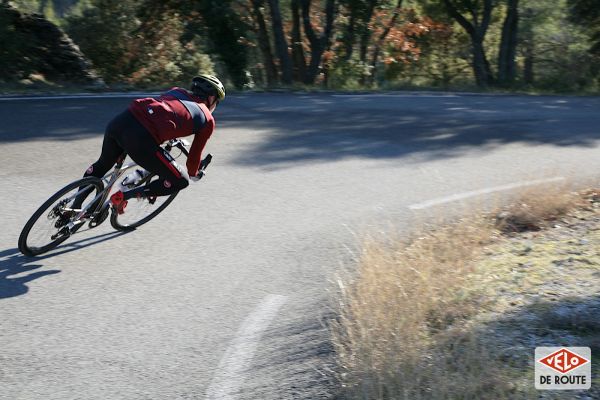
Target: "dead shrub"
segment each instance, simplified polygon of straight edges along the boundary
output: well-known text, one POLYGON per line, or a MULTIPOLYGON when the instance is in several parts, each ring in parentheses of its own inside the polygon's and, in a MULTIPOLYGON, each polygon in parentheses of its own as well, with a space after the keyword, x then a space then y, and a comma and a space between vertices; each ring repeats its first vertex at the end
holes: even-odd
POLYGON ((469 324, 484 304, 481 298, 482 280, 475 279, 475 261, 487 243, 497 239, 499 232, 506 233, 540 229, 564 216, 576 208, 600 200, 600 192, 575 193, 563 187, 538 188, 523 192, 512 204, 493 214, 496 218, 476 217, 433 230, 426 230, 407 241, 388 239, 384 241, 368 240, 360 257, 356 274, 340 280, 339 317, 332 325, 332 341, 336 352, 343 397, 351 399, 511 399, 529 395, 525 389, 516 390, 505 375, 514 373, 484 340, 469 324))
MULTIPOLYGON (((341 283, 340 317, 332 328, 333 340, 341 370, 340 378, 349 398, 448 398, 443 394, 456 379, 448 376, 450 369, 440 368, 439 364, 467 361, 461 355, 455 362, 451 359, 465 348, 455 346, 455 353, 447 353, 449 335, 443 340, 444 328, 461 323, 478 308, 466 289, 473 266, 471 262, 479 253, 483 245, 492 235, 493 228, 484 218, 470 221, 462 221, 439 230, 423 233, 407 243, 383 246, 374 241, 367 243, 360 259, 358 276, 348 284, 341 283)), ((468 357, 482 353, 479 349, 468 357)), ((471 385, 470 391, 477 392, 471 385)))
POLYGON ((582 194, 568 190, 562 186, 555 186, 553 187, 531 189, 523 192, 514 202, 503 208, 496 214, 495 221, 496 228, 504 233, 531 231, 538 231, 550 223, 559 219, 575 208, 581 206, 584 202, 582 194))

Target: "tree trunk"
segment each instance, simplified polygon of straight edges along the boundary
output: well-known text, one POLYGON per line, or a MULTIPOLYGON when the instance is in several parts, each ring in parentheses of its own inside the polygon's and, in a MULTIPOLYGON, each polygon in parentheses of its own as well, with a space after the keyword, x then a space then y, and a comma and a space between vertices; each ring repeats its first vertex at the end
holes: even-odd
POLYGON ((311 58, 305 77, 305 84, 313 84, 318 76, 321 62, 324 51, 329 46, 329 42, 333 31, 333 24, 335 13, 335 0, 327 0, 326 7, 326 24, 325 28, 320 36, 317 36, 312 26, 310 19, 310 12, 311 0, 302 0, 302 7, 303 25, 305 33, 311 45, 311 58))
POLYGON ((355 37, 356 21, 356 13, 354 9, 352 9, 347 27, 346 26, 346 31, 343 38, 344 47, 344 51, 343 60, 348 61, 352 58, 354 46, 355 37))
POLYGON ((465 30, 469 35, 471 39, 472 49, 473 54, 472 65, 477 85, 481 87, 486 87, 493 82, 493 75, 491 71, 490 65, 487 59, 484 46, 484 38, 490 23, 493 6, 492 0, 484 0, 481 16, 475 6, 469 10, 472 17, 472 22, 469 22, 458 10, 451 0, 443 0, 449 15, 457 21, 465 30))
POLYGON ((368 46, 371 36, 371 32, 368 25, 373 15, 377 0, 370 0, 368 3, 368 7, 362 23, 361 31, 362 30, 360 42, 360 47, 359 58, 362 63, 366 63, 368 46))
POLYGON ((292 48, 293 70, 293 79, 297 82, 302 82, 305 76, 306 64, 300 29, 300 17, 299 0, 292 0, 291 4, 292 14, 292 48))
MULTIPOLYGON (((373 15, 377 1, 375 0, 369 0, 366 13, 362 22, 361 30, 362 30, 360 41, 359 54, 359 59, 362 65, 367 65, 367 57, 368 47, 371 36, 371 32, 369 28, 369 23, 373 15)), ((365 71, 358 82, 362 85, 365 85, 369 76, 369 72, 365 71)))
POLYGON ((498 80, 499 84, 508 86, 513 83, 516 75, 516 63, 515 59, 516 55, 516 50, 518 42, 518 27, 519 23, 518 6, 519 0, 508 0, 508 8, 503 27, 498 62, 498 80))
POLYGON ((523 18, 526 23, 523 35, 523 45, 524 65, 523 78, 526 85, 533 85, 535 82, 534 70, 535 52, 535 39, 532 27, 531 19, 533 18, 534 12, 531 8, 524 9, 523 18))
POLYGON ((252 0, 252 13, 258 28, 259 47, 261 51, 266 74, 267 84, 268 87, 274 86, 277 82, 277 72, 271 47, 268 33, 264 16, 261 9, 264 3, 264 0, 252 0))
POLYGON ((380 53, 381 53, 381 49, 390 31, 394 27, 398 20, 403 0, 398 0, 393 12, 393 14, 390 20, 384 30, 380 35, 377 40, 375 44, 371 59, 371 75, 370 84, 373 85, 375 80, 376 74, 376 68, 380 53))
POLYGON ((279 4, 279 0, 269 0, 269 4, 271 13, 272 24, 275 41, 276 50, 280 63, 282 83, 286 84, 292 84, 292 62, 289 54, 287 41, 284 34, 279 4))
POLYGON ((489 63, 486 58, 485 51, 482 38, 472 38, 472 46, 473 56, 472 65, 476 80, 476 84, 480 87, 484 87, 488 86, 491 82, 491 72, 489 67, 489 63))
POLYGON ((533 40, 528 40, 525 44, 524 56, 525 54, 523 77, 525 84, 529 85, 533 85, 535 81, 534 70, 534 55, 535 53, 534 48, 534 44, 533 40))

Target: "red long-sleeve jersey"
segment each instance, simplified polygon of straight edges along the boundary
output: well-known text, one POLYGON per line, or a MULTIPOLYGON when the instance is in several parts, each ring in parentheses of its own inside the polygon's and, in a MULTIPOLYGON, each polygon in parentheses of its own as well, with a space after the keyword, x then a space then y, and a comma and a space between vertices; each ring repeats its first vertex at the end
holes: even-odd
MULTIPOLYGON (((180 100, 166 92, 158 98, 146 98, 134 100, 130 105, 129 109, 135 117, 151 134, 159 145, 168 140, 191 135, 194 130, 194 122, 190 113, 180 100)), ((190 176, 195 176, 199 168, 202 156, 202 152, 215 127, 215 121, 210 111, 200 98, 195 97, 185 89, 174 87, 170 91, 175 90, 183 94, 192 101, 198 104, 205 117, 205 123, 195 134, 186 164, 187 169, 190 176)))

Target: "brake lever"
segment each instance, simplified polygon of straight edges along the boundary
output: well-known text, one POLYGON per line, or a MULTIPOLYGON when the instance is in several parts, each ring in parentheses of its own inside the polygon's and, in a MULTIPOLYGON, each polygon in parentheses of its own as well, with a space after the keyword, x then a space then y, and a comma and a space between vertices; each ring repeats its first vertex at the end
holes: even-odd
POLYGON ((211 162, 213 157, 212 154, 209 153, 201 163, 201 168, 199 169, 203 170, 206 169, 211 162))

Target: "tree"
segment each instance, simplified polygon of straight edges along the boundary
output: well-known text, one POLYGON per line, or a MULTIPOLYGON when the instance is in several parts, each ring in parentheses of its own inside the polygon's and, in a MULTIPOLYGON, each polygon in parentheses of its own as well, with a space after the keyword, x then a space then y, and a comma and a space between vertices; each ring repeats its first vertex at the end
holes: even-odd
POLYGON ((518 35, 519 15, 518 10, 519 4, 519 0, 507 0, 507 10, 502 30, 502 34, 498 59, 498 83, 502 85, 510 85, 515 80, 516 74, 516 63, 515 59, 518 42, 518 35))
POLYGON ((213 64, 209 56, 205 54, 195 35, 185 35, 187 20, 192 10, 187 9, 180 13, 182 5, 178 1, 174 0, 157 3, 152 0, 92 0, 92 4, 78 15, 72 15, 67 18, 67 29, 84 53, 88 56, 108 83, 130 83, 147 86, 189 82, 192 76, 201 72, 213 72, 213 64))
POLYGON ((392 15, 388 23, 384 25, 384 27, 374 43, 374 47, 371 59, 371 84, 372 84, 376 73, 375 69, 381 52, 382 47, 391 30, 393 29, 398 21, 400 14, 402 4, 402 0, 398 0, 393 10, 392 15))
POLYGON ((363 7, 362 19, 360 28, 361 32, 360 36, 359 57, 361 63, 366 65, 367 57, 367 53, 370 37, 371 39, 371 32, 369 28, 369 23, 373 16, 375 9, 380 3, 376 0, 367 0, 363 7))
POLYGON ((67 17, 67 32, 79 46, 84 54, 88 57, 107 82, 117 82, 126 80, 135 69, 134 62, 138 55, 130 48, 133 44, 131 34, 141 23, 136 16, 140 2, 136 0, 94 0, 91 7, 83 11, 82 15, 67 17))
POLYGON ((266 23, 262 10, 264 6, 264 0, 251 0, 251 12, 255 25, 258 38, 258 44, 262 54, 264 66, 266 73, 267 86, 271 87, 276 84, 278 79, 277 75, 277 71, 272 50, 266 23))
POLYGON ((247 78, 246 74, 248 63, 248 58, 247 49, 240 39, 246 36, 246 32, 249 28, 242 20, 240 15, 236 13, 232 5, 232 0, 201 0, 196 2, 191 2, 183 1, 183 5, 191 4, 200 14, 202 18, 202 22, 205 26, 205 34, 210 40, 212 53, 218 54, 221 60, 225 65, 230 76, 235 86, 241 88, 247 83, 247 78))
POLYGON ((342 17, 346 22, 341 24, 341 32, 340 42, 336 49, 338 64, 337 68, 347 69, 351 71, 359 72, 360 76, 359 78, 361 85, 365 84, 370 74, 367 66, 369 63, 369 55, 368 51, 371 44, 372 37, 372 33, 370 25, 376 10, 389 2, 385 0, 341 0, 340 2, 342 17), (354 57, 355 53, 355 47, 358 47, 358 58, 354 57))
POLYGON ((281 79, 284 84, 291 84, 293 76, 293 68, 292 61, 290 57, 288 49, 289 47, 287 40, 284 33, 283 26, 279 4, 279 0, 269 0, 272 24, 272 29, 274 37, 276 52, 280 62, 281 74, 281 79))
POLYGON ((534 73, 535 42, 534 31, 531 21, 534 21, 534 11, 530 8, 526 8, 523 13, 523 20, 527 23, 523 24, 521 41, 522 55, 524 59, 523 64, 523 82, 527 85, 532 86, 535 80, 534 73))
POLYGON ((490 66, 486 54, 484 44, 485 36, 489 27, 493 8, 493 0, 483 0, 483 6, 480 5, 481 1, 465 0, 442 0, 450 16, 456 20, 460 25, 469 35, 471 39, 472 55, 472 66, 476 80, 477 85, 481 87, 485 87, 493 83, 493 77, 490 66), (463 15, 468 13, 471 17, 470 20, 463 15))
POLYGON ((171 7, 166 3, 157 4, 152 0, 145 0, 138 9, 137 16, 140 22, 138 28, 132 32, 131 49, 134 54, 138 55, 132 62, 133 71, 128 78, 137 84, 148 85, 154 85, 167 83, 174 84, 178 82, 189 82, 191 78, 200 72, 213 73, 213 66, 211 60, 195 45, 194 36, 184 38, 185 18, 181 18, 179 11, 171 7), (150 3, 155 7, 149 7, 150 3))
MULTIPOLYGON (((536 87, 549 90, 590 90, 597 86, 598 70, 597 72, 598 58, 591 50, 593 45, 591 28, 584 25, 582 21, 576 24, 568 22, 571 15, 570 0, 558 0, 549 4, 546 0, 527 0, 526 6, 522 11, 521 23, 522 39, 521 51, 525 57, 525 65, 524 72, 528 83, 536 87)), ((593 20, 593 10, 590 10, 590 20, 593 20)))
POLYGON ((300 82, 304 81, 306 72, 306 59, 304 51, 302 36, 301 35, 300 0, 292 0, 290 4, 292 13, 292 54, 294 78, 295 81, 300 82))
POLYGON ((306 35, 310 43, 311 57, 309 65, 306 73, 304 82, 308 84, 313 84, 318 74, 324 52, 328 48, 333 30, 333 23, 335 16, 336 9, 335 0, 327 0, 325 8, 325 26, 318 36, 312 24, 310 12, 311 0, 301 0, 302 8, 303 27, 306 35))
POLYGON ((571 21, 576 24, 581 25, 589 31, 593 43, 590 49, 591 52, 600 56, 600 5, 597 0, 568 0, 569 12, 569 16, 571 21))
POLYGON ((356 38, 357 22, 360 17, 360 6, 362 2, 361 0, 342 0, 341 5, 348 10, 348 21, 343 30, 341 40, 343 53, 340 59, 347 63, 352 57, 356 38))

